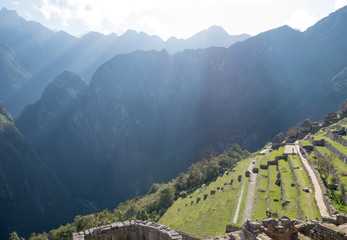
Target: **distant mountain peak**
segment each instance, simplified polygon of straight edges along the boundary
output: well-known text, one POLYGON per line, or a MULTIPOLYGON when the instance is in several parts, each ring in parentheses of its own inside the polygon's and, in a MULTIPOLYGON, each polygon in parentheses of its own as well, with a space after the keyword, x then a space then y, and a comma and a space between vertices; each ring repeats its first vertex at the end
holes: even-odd
POLYGON ((7 110, 2 102, 0 102, 0 115, 4 116, 7 120, 13 123, 14 122, 11 115, 10 114, 7 110))
POLYGON ((10 10, 4 7, 3 7, 0 12, 0 15, 13 16, 19 17, 18 16, 18 15, 16 11, 14 10, 10 10))
POLYGON ((226 33, 225 29, 223 27, 215 25, 212 25, 206 30, 211 31, 216 31, 225 32, 226 33))

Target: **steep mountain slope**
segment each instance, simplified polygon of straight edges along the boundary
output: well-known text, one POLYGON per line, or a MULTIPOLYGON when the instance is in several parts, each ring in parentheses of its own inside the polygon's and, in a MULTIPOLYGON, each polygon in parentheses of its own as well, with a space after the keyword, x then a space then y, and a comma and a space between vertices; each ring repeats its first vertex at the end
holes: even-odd
POLYGON ((21 234, 29 235, 33 230, 42 231, 57 225, 71 219, 72 216, 78 212, 76 203, 74 203, 52 173, 33 151, 29 145, 17 129, 11 116, 1 102, 0 107, 0 165, 0 227, 0 239, 8 239, 10 231, 17 231, 21 234))
POLYGON ((3 44, 0 43, 0 80, 1 78, 0 85, 0 95, 1 101, 6 101, 12 97, 31 77, 29 73, 14 60, 13 51, 3 44))
POLYGON ((39 153, 49 166, 56 171, 58 177, 79 197, 95 201, 101 208, 112 207, 119 201, 144 192, 153 181, 166 181, 187 167, 205 152, 221 152, 228 144, 236 142, 251 150, 257 149, 279 132, 283 131, 307 118, 320 120, 325 112, 336 110, 345 99, 345 94, 334 89, 332 78, 347 66, 347 33, 346 28, 347 6, 319 22, 315 26, 302 33, 285 26, 267 32, 233 45, 229 48, 213 48, 202 50, 187 50, 171 56, 165 51, 136 52, 128 55, 118 55, 108 62, 99 67, 94 75, 87 93, 61 123, 42 143, 38 148, 39 153), (84 187, 79 185, 79 181, 85 182, 84 187))
POLYGON ((33 104, 26 106, 19 118, 15 121, 17 126, 28 142, 35 146, 47 135, 73 106, 77 101, 85 92, 87 88, 87 82, 78 75, 74 73, 65 71, 56 78, 45 89, 40 100, 33 104))
POLYGON ((138 33, 130 30, 118 37, 116 34, 105 35, 94 33, 89 33, 79 38, 70 35, 64 31, 54 32, 35 22, 25 20, 18 16, 16 12, 3 8, 0 12, 0 41, 13 49, 15 60, 29 72, 33 77, 26 85, 22 85, 21 89, 11 101, 5 101, 6 106, 10 106, 9 110, 16 118, 20 113, 26 104, 35 102, 40 96, 43 90, 49 82, 53 78, 63 71, 68 70, 80 73, 88 82, 97 68, 97 67, 117 54, 124 53, 129 53, 138 50, 160 50, 164 48, 169 48, 173 52, 181 51, 187 48, 193 48, 217 46, 229 46, 238 41, 241 41, 251 36, 245 34, 237 36, 231 36, 219 27, 217 32, 215 27, 204 31, 200 34, 197 34, 190 39, 185 40, 179 39, 171 39, 171 41, 164 41, 157 36, 150 36, 142 32, 138 33))

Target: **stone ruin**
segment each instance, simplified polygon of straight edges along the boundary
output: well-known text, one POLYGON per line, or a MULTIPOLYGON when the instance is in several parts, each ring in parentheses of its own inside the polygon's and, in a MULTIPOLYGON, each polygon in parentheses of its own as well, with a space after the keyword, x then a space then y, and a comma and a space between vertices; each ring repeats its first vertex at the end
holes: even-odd
POLYGON ((73 240, 181 240, 183 239, 182 235, 175 231, 163 225, 156 223, 144 221, 134 220, 130 220, 132 221, 127 221, 114 223, 96 228, 89 229, 82 232, 76 233, 73 234, 73 240))
POLYGON ((343 215, 337 215, 332 218, 326 219, 322 219, 325 221, 315 221, 307 222, 295 219, 291 219, 285 216, 277 219, 270 218, 258 222, 246 221, 242 226, 240 230, 234 229, 236 231, 214 238, 214 240, 255 240, 265 239, 270 240, 272 239, 277 240, 294 240, 301 239, 320 240, 331 239, 338 240, 347 239, 347 216, 343 215))
MULTIPOLYGON (((225 226, 227 234, 212 238, 204 238, 204 240, 258 240, 263 239, 286 240, 303 239, 322 240, 326 239, 343 240, 347 240, 347 215, 339 214, 332 217, 323 219, 323 221, 315 221, 307 222, 295 219, 291 219, 285 216, 277 219, 270 218, 257 222, 247 221, 242 225, 241 229, 230 225, 225 226)), ((173 230, 161 224, 146 221, 134 220, 114 223, 96 228, 89 229, 78 233, 73 233, 73 240, 203 240, 203 238, 191 235, 179 230, 173 230)))

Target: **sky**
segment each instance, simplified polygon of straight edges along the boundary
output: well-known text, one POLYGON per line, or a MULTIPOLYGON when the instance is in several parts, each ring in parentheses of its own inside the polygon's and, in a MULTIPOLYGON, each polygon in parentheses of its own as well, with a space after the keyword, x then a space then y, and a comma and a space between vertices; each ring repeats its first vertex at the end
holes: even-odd
POLYGON ((4 7, 16 11, 23 19, 36 21, 55 31, 63 30, 75 36, 81 36, 92 30, 106 34, 115 33, 119 36, 129 29, 145 32, 150 35, 157 35, 165 40, 172 36, 185 39, 200 31, 215 25, 223 27, 228 33, 233 35, 245 33, 253 36, 262 32, 285 25, 303 31, 324 17, 347 4, 347 0, 121 0, 4 0, 0 0, 0 8, 4 7))

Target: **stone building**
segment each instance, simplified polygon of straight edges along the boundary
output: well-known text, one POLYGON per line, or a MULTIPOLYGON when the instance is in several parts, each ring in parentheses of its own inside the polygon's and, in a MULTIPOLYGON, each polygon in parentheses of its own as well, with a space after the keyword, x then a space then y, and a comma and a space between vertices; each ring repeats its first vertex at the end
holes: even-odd
POLYGON ((301 125, 299 130, 303 132, 308 132, 312 130, 313 122, 309 119, 307 119, 303 121, 301 125))
POLYGON ((282 133, 280 133, 276 135, 272 140, 272 147, 275 148, 280 146, 282 142, 286 139, 285 135, 282 133))
POLYGON ((327 116, 325 116, 323 121, 326 122, 334 121, 332 120, 337 117, 337 113, 335 112, 330 112, 325 115, 327 116))
POLYGON ((341 113, 342 118, 343 117, 347 116, 347 98, 346 100, 342 106, 341 107, 341 111, 340 109, 341 113))
POLYGON ((287 136, 286 143, 294 143, 296 141, 298 137, 298 133, 299 133, 297 129, 294 127, 290 127, 292 128, 289 128, 287 132, 287 136))

